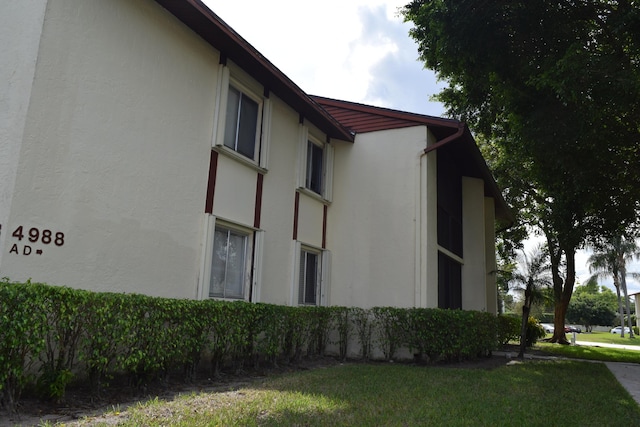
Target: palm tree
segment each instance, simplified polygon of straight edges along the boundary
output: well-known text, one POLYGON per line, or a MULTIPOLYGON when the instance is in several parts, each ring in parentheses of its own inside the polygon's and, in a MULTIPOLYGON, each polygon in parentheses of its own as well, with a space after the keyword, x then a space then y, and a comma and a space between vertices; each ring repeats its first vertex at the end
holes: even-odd
MULTIPOLYGON (((624 328, 625 322, 621 291, 624 297, 626 307, 626 311, 629 315, 630 311, 626 280, 627 274, 626 263, 635 257, 640 259, 640 249, 635 239, 623 235, 619 235, 611 238, 596 248, 600 251, 592 253, 588 260, 590 273, 594 273, 592 277, 612 276, 617 295, 620 323, 623 327, 621 330, 621 337, 624 337, 624 328)), ((630 338, 634 337, 631 319, 630 314, 627 318, 630 331, 630 338)))
POLYGON ((541 299, 543 294, 542 290, 546 287, 550 287, 552 283, 548 253, 541 244, 528 253, 523 252, 519 260, 517 271, 513 273, 512 279, 518 286, 514 289, 524 292, 524 301, 522 309, 522 317, 520 347, 519 358, 523 358, 526 346, 526 331, 532 303, 536 300, 541 299))

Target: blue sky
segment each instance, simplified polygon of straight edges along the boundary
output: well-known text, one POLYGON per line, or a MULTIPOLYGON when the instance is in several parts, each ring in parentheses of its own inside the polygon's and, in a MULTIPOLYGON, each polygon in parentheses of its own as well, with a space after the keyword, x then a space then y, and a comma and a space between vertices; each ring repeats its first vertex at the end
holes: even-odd
MULTIPOLYGON (((326 0, 322 2, 304 2, 288 0, 246 0, 242 1, 218 0, 203 0, 213 11, 307 93, 322 96, 435 116, 444 116, 444 106, 429 99, 444 87, 446 83, 438 82, 433 72, 425 69, 419 60, 417 46, 408 35, 411 25, 402 21, 397 11, 407 0, 326 0)), ((578 281, 584 284, 590 276, 587 263, 588 252, 580 251, 576 258, 578 281)), ((640 292, 640 281, 628 278, 629 293, 640 292)), ((640 261, 629 265, 629 271, 640 272, 640 261)), ((602 280, 602 284, 612 287, 612 280, 602 280)))

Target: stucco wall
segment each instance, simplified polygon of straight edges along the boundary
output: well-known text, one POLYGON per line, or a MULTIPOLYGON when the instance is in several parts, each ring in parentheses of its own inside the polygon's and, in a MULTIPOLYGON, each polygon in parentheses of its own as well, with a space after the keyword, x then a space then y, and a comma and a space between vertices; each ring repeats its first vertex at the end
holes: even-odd
POLYGON ((25 279, 99 290, 137 292, 174 297, 194 297, 197 282, 203 213, 211 143, 214 94, 218 54, 154 2, 143 0, 85 0, 73 2, 50 1, 47 9, 24 134, 10 215, 4 230, 11 231, 23 225, 25 233, 32 228, 64 234, 62 245, 47 244, 41 238, 34 243, 8 236, 2 248, 2 274, 17 280, 25 279), (31 255, 25 255, 25 245, 31 246, 31 255))
MULTIPOLYGON (((43 0, 5 0, 0 15, 0 56, 2 63, 0 67, 0 249, 2 248, 9 232, 8 223, 24 130, 28 110, 40 39, 47 1, 43 0)), ((0 277, 3 273, 1 268, 4 251, 0 251, 0 277)))
POLYGON ((486 310, 486 284, 485 235, 485 214, 484 183, 481 179, 466 177, 462 177, 462 186, 463 254, 464 264, 462 270, 462 310, 486 310))
POLYGON ((332 250, 331 305, 351 305, 364 307, 381 306, 411 307, 415 305, 416 245, 416 181, 416 174, 420 174, 420 153, 427 145, 427 131, 425 127, 420 126, 411 128, 358 134, 354 144, 336 144, 333 194, 334 200, 329 208, 327 245, 332 250))
POLYGON ((293 233, 295 190, 296 182, 298 138, 299 134, 298 114, 275 96, 272 102, 273 109, 271 131, 271 144, 269 156, 269 170, 264 176, 261 222, 261 228, 265 230, 263 257, 263 268, 261 280, 260 301, 285 305, 289 305, 293 270, 293 233))

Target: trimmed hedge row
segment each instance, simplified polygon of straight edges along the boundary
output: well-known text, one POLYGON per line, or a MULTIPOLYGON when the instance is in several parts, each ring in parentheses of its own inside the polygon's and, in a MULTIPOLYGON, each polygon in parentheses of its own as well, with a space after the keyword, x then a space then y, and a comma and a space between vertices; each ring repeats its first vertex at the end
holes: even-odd
MULTIPOLYGON (((295 362, 304 357, 323 355, 330 349, 343 360, 352 355, 348 346, 359 345, 359 358, 367 360, 375 353, 388 360, 393 359, 400 348, 407 348, 426 361, 467 359, 485 355, 514 336, 513 321, 482 312, 432 309, 378 307, 370 309, 339 307, 295 307, 210 300, 201 301, 160 298, 134 294, 99 293, 36 283, 15 283, 0 279, 0 390, 9 409, 14 409, 24 387, 32 386, 45 398, 63 398, 68 383, 76 376, 88 380, 94 391, 99 391, 115 373, 127 374, 134 385, 179 370, 189 379, 195 376, 197 367, 207 363, 214 375, 224 368, 295 362)), ((515 337, 519 328, 515 322, 515 337)))

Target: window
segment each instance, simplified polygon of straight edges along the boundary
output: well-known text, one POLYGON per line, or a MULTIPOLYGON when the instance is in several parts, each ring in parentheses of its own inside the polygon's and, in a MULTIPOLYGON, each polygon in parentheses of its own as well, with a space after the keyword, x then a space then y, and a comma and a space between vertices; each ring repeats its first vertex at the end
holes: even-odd
POLYGON ((323 195, 323 175, 324 171, 323 166, 324 162, 323 157, 323 147, 316 144, 311 141, 307 141, 307 148, 306 177, 305 187, 318 194, 323 195))
POLYGON ((333 152, 333 147, 329 142, 328 138, 315 128, 309 129, 310 125, 300 124, 299 163, 298 188, 312 196, 318 196, 324 200, 330 202, 332 197, 333 152), (323 142, 323 136, 328 142, 323 142))
POLYGON ((462 281, 461 276, 462 265, 457 261, 441 252, 438 252, 438 307, 445 309, 462 309, 462 290, 461 285, 462 281))
POLYGON ((227 97, 227 107, 225 119, 224 145, 229 148, 251 159, 255 159, 257 151, 258 130, 259 104, 236 87, 230 85, 227 97))
POLYGON ((298 303, 301 305, 318 305, 319 301, 321 277, 320 254, 319 252, 302 249, 300 253, 299 287, 298 298, 298 303))
POLYGON ((216 225, 214 234, 210 278, 209 297, 223 298, 244 299, 250 274, 250 247, 248 234, 216 225))

